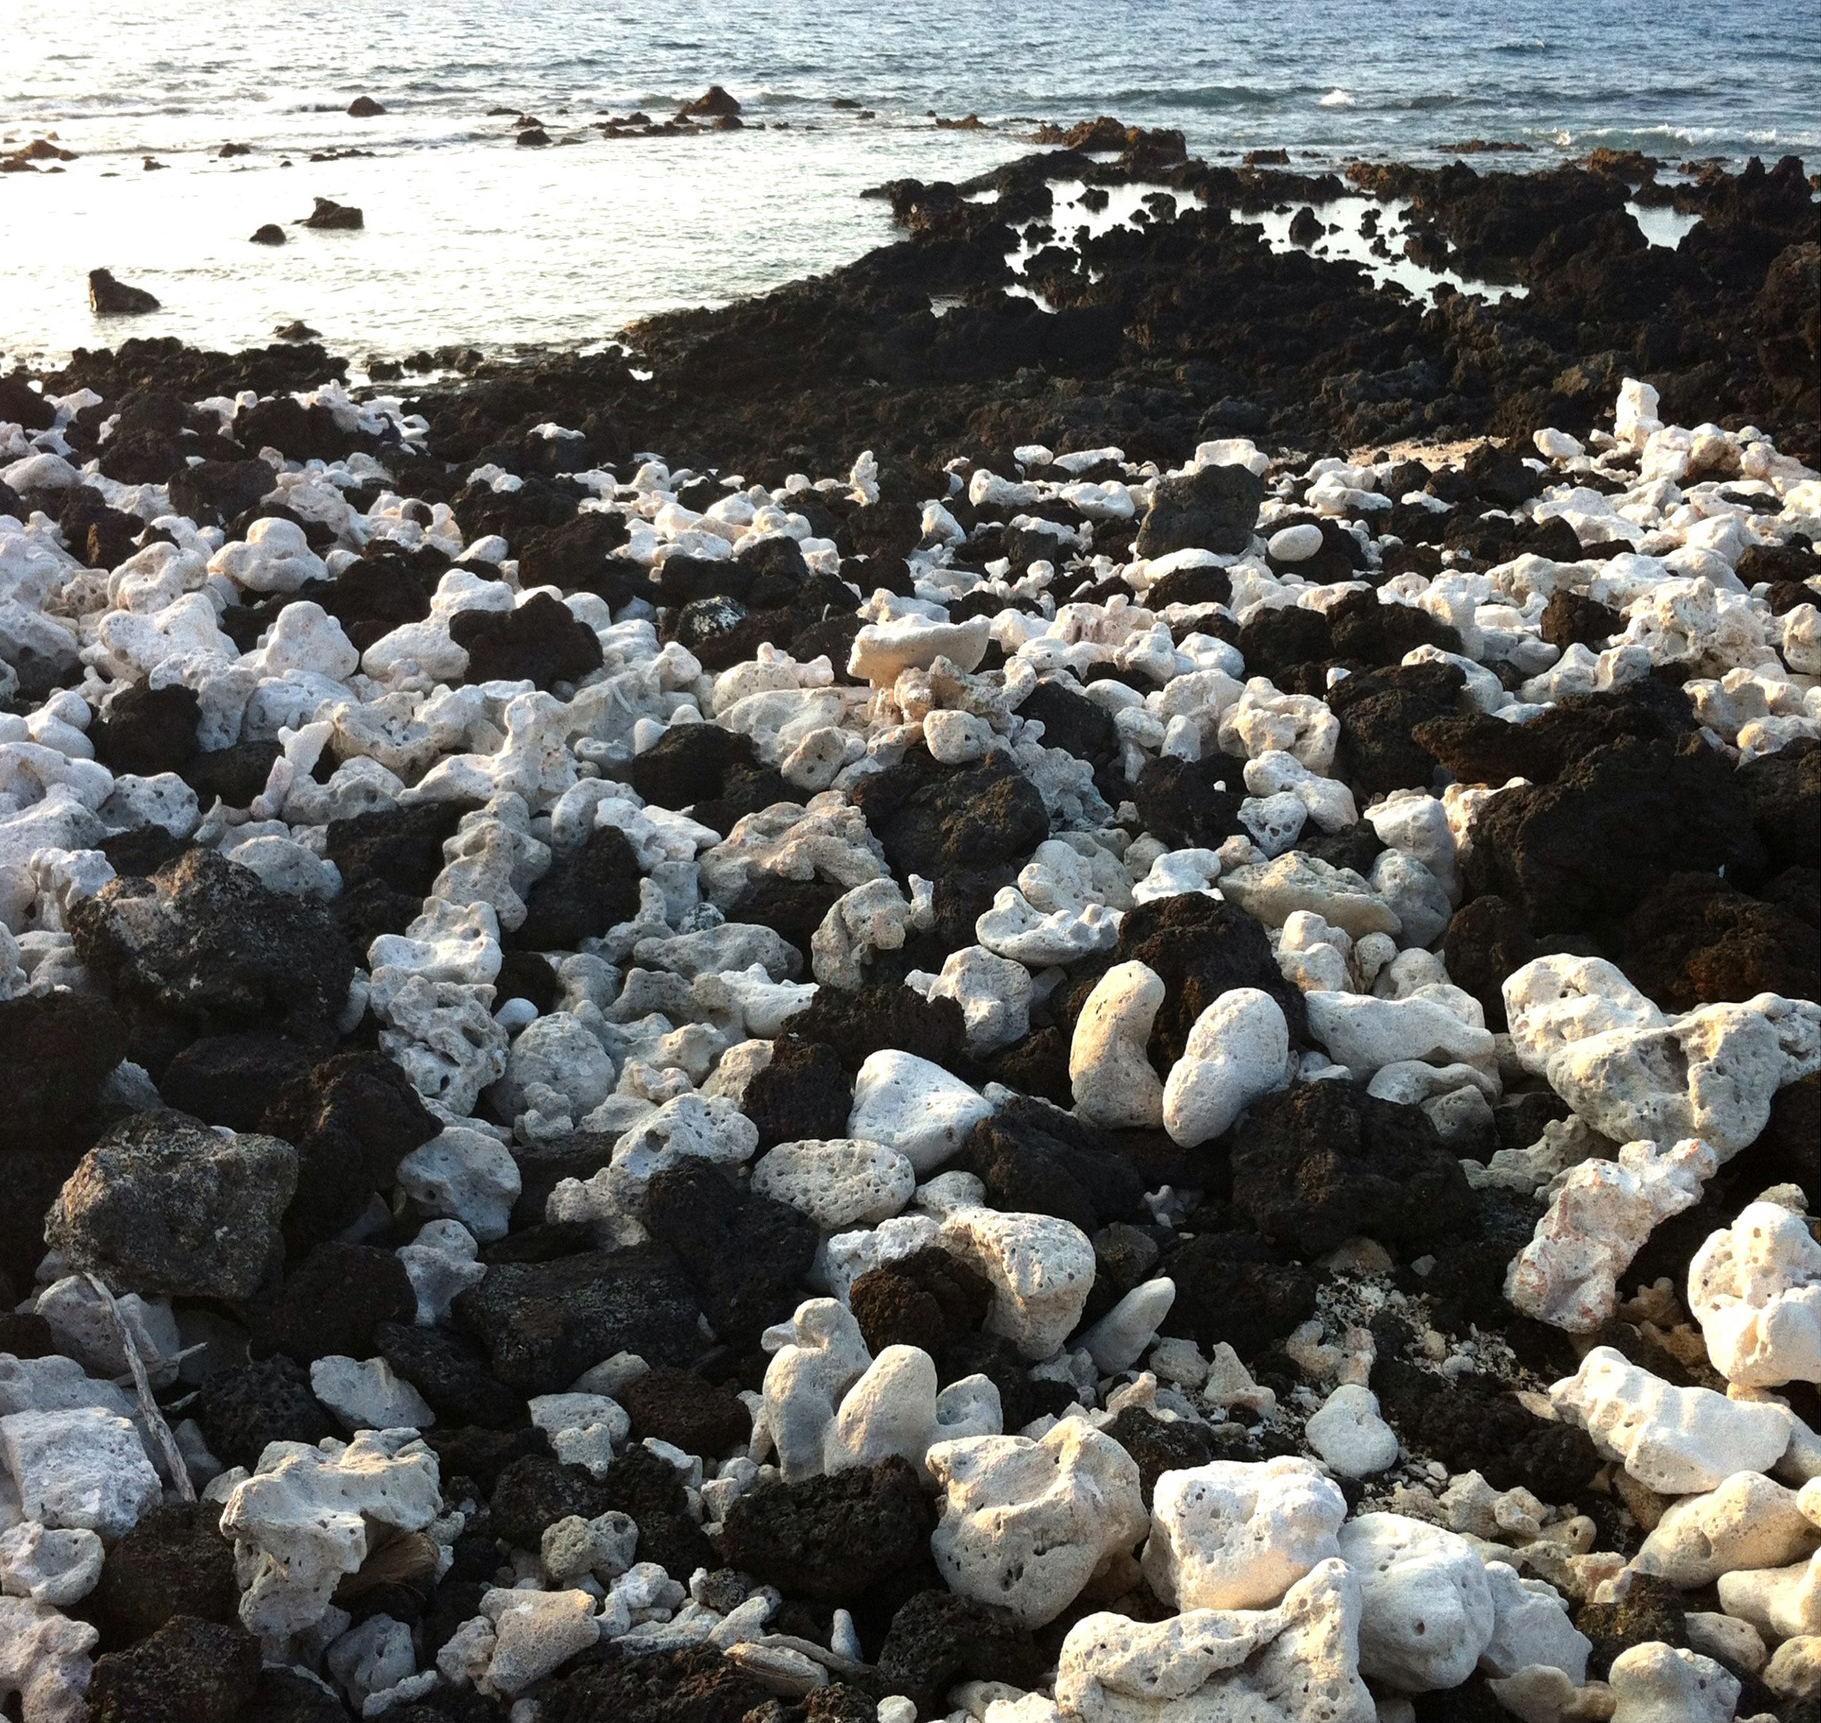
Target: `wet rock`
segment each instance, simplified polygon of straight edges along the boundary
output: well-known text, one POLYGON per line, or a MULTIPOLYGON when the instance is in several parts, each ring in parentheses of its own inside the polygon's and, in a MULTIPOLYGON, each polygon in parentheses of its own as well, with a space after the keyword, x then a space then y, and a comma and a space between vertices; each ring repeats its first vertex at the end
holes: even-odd
POLYGON ((872 1466, 750 1491, 737 1498, 726 1515, 723 1546, 728 1561, 790 1594, 850 1604, 893 1568, 920 1560, 935 1522, 910 1464, 895 1456, 872 1466))
POLYGON ((351 117, 362 118, 378 117, 386 113, 386 108, 370 96, 362 95, 353 100, 346 111, 351 117))
POLYGON ((1264 494, 1263 479, 1245 466, 1211 465, 1198 472, 1160 480, 1134 546, 1139 556, 1156 558, 1181 549, 1198 548, 1229 555, 1246 549, 1264 494))
POLYGON ((88 1686, 90 1723, 237 1723, 257 1684, 260 1672, 260 1642, 238 1623, 217 1623, 180 1613, 128 1651, 110 1653, 98 1659, 88 1686))
POLYGON ((341 205, 330 199, 316 197, 312 213, 299 224, 305 227, 322 230, 354 230, 364 227, 364 214, 358 207, 341 205))
POLYGON ((250 243, 269 246, 280 246, 286 243, 286 236, 282 227, 275 223, 264 223, 259 226, 250 237, 250 243))
POLYGON ((46 1239, 72 1269, 100 1274, 113 1288, 151 1294, 243 1300, 255 1294, 284 1258, 279 1221, 296 1185, 297 1155, 290 1143, 249 1132, 224 1138, 181 1113, 141 1112, 105 1134, 77 1167, 46 1220, 46 1239))
POLYGON ((150 291, 119 282, 106 268, 89 271, 88 282, 90 307, 97 315, 124 315, 143 314, 160 309, 160 302, 150 291))
POLYGON ((398 1164, 407 1154, 439 1133, 441 1127, 397 1065, 375 1053, 347 1052, 323 1060, 283 1089, 261 1123, 264 1131, 293 1144, 298 1152, 298 1187, 285 1219, 286 1241, 295 1253, 341 1231, 361 1213, 373 1191, 389 1192, 395 1184, 398 1164))
POLYGON ((1305 1084, 1257 1103, 1240 1129, 1233 1150, 1233 1204, 1267 1237, 1293 1243, 1303 1254, 1318 1254, 1361 1232, 1387 1243, 1413 1246, 1450 1236, 1477 1225, 1477 1206, 1456 1158, 1442 1146, 1427 1115, 1420 1108, 1375 1099, 1356 1083, 1332 1081, 1305 1084))
POLYGON ((418 1303, 404 1266, 393 1252, 331 1240, 316 1247, 291 1269, 272 1298, 248 1311, 257 1354, 282 1353, 303 1363, 331 1355, 366 1359, 374 1354, 374 1328, 380 1323, 413 1321, 418 1303))
POLYGON ((591 1252, 540 1263, 495 1264, 481 1284, 459 1295, 453 1307, 458 1325, 483 1345, 497 1377, 523 1392, 563 1392, 584 1370, 622 1350, 637 1353, 651 1363, 688 1364, 702 1348, 693 1289, 673 1254, 660 1248, 644 1247, 610 1254, 591 1252))
POLYGON ((316 904, 267 890, 254 875, 212 851, 192 848, 148 879, 117 877, 71 909, 69 922, 79 956, 128 1000, 205 1031, 270 1025, 307 1044, 332 1042, 334 1021, 345 1007, 355 960, 326 911, 316 904))
POLYGON ((219 1534, 219 1505, 197 1502, 153 1507, 106 1555, 99 1580, 84 1609, 100 1630, 103 1644, 113 1649, 143 1640, 179 1613, 211 1622, 234 1623, 239 1599, 231 1543, 219 1534))

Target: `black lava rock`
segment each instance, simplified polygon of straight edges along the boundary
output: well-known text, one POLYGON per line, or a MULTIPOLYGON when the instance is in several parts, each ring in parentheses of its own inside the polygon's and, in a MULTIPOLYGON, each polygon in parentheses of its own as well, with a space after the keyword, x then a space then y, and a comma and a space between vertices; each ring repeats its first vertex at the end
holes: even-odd
POLYGON ((756 745, 751 737, 711 723, 671 725, 654 746, 634 758, 625 769, 626 780, 646 802, 679 811, 721 796, 730 768, 757 765, 756 745))
POLYGON ((329 1355, 373 1357, 375 1329, 383 1323, 412 1323, 416 1312, 416 1295, 402 1263, 392 1251, 331 1240, 317 1246, 290 1270, 272 1299, 248 1309, 256 1355, 282 1354, 305 1363, 329 1355))
POLYGON ((184 773, 201 750, 196 736, 201 704, 194 691, 176 684, 158 690, 139 682, 115 694, 103 719, 88 730, 96 758, 116 773, 153 776, 166 772, 184 773))
POLYGON ((793 1207, 738 1188, 710 1167, 688 1162, 655 1175, 648 1186, 646 1223, 654 1242, 672 1251, 688 1277, 693 1293, 717 1334, 730 1346, 755 1347, 763 1330, 793 1313, 820 1236, 813 1222, 793 1207))
POLYGON ((953 1071, 965 1054, 965 1022, 959 1005, 947 996, 926 1000, 912 989, 901 985, 866 986, 854 991, 827 985, 819 987, 809 1007, 791 1017, 792 1033, 805 1041, 833 1046, 845 1068, 856 1071, 870 1053, 889 1048, 916 1048, 918 1055, 953 1071))
POLYGON ((1191 892, 1137 906, 1125 915, 1113 961, 1140 961, 1151 967, 1165 982, 1166 997, 1153 1026, 1149 1051, 1158 1068, 1166 1071, 1181 1057, 1190 1030, 1201 1013, 1224 993, 1238 987, 1255 987, 1270 993, 1283 1008, 1293 1043, 1307 1039, 1306 1014, 1299 990, 1284 980, 1260 922, 1227 902, 1191 892))
POLYGON ((1482 713, 1438 717, 1421 722, 1415 740, 1460 781, 1501 786, 1513 777, 1525 777, 1535 785, 1549 784, 1594 750, 1625 738, 1672 743, 1695 732, 1695 716, 1685 694, 1652 679, 1615 691, 1568 697, 1527 724, 1515 725, 1482 713))
POLYGON ((583 1466, 563 1463, 550 1456, 530 1456, 514 1460, 501 1470, 488 1498, 493 1533, 514 1547, 534 1551, 539 1550, 544 1529, 569 1515, 592 1519, 611 1510, 606 1487, 583 1466))
POLYGON ((540 1716, 548 1723, 596 1723, 605 1718, 618 1723, 737 1723, 772 1700, 772 1689, 725 1658, 717 1648, 705 1645, 685 1650, 630 1658, 612 1650, 598 1661, 573 1664, 539 1689, 540 1716))
POLYGON ((1762 992, 1813 999, 1821 992, 1821 932, 1783 904, 1762 902, 1735 889, 1715 874, 1675 873, 1666 877, 1627 919, 1620 962, 1631 981, 1666 1010, 1682 1012, 1713 1001, 1743 1002, 1762 992))
POLYGON ((721 1563, 712 1545, 690 1514, 681 1472, 640 1443, 634 1443, 615 1458, 602 1485, 605 1509, 627 1513, 639 1527, 637 1559, 659 1562, 673 1577, 686 1583, 697 1567, 715 1568, 721 1563))
POLYGON ((378 1355, 386 1360, 401 1378, 417 1389, 441 1422, 506 1430, 522 1423, 527 1415, 523 1399, 489 1372, 480 1356, 460 1339, 442 1330, 413 1323, 384 1322, 374 1325, 374 1340, 378 1355))
POLYGON ((459 611, 450 620, 450 636, 470 654, 466 682, 530 679, 541 690, 560 682, 573 684, 603 664, 599 636, 566 607, 543 591, 538 593, 508 613, 473 608, 459 611))
POLYGON ((748 1080, 741 1109, 759 1130, 759 1149, 765 1150, 782 1142, 843 1136, 851 1107, 852 1082, 834 1048, 787 1032, 773 1042, 771 1062, 748 1080))
POLYGON ((935 1520, 910 1464, 894 1456, 869 1468, 856 1468, 791 1484, 778 1484, 744 1493, 730 1506, 724 1523, 723 1548, 729 1562, 790 1594, 848 1604, 895 1567, 912 1565, 922 1557, 935 1520))
POLYGON ((1121 751, 1118 733, 1110 712, 1074 690, 1066 680, 1051 678, 1039 682, 1017 709, 1020 719, 1041 721, 1044 725, 1043 746, 1067 750, 1076 757, 1099 763, 1116 759, 1121 751))
POLYGON ((1045 1660, 1028 1632, 1021 1630, 1010 1613, 942 1590, 925 1590, 912 1595, 896 1612, 877 1663, 882 1687, 912 1699, 923 1714, 941 1713, 949 1689, 963 1681, 998 1681, 1026 1690, 1037 1685, 1045 1660))
POLYGON ((975 1126, 950 1164, 954 1169, 972 1173, 985 1183, 988 1204, 1003 1211, 1053 1214, 1092 1234, 1105 1222, 1142 1209, 1144 1182, 1135 1168, 1109 1141, 1068 1113, 1040 1102, 1023 1101, 1004 1108, 975 1126))
POLYGON ((43 996, 29 994, 0 1002, 0 1093, 8 1098, 0 1114, 0 1152, 62 1145, 93 1106, 103 1083, 128 1050, 126 1025, 104 1000, 60 992, 43 996))
POLYGON ((523 923, 508 937, 515 948, 525 950, 574 950, 587 938, 598 936, 638 912, 640 869, 628 838, 617 828, 605 827, 592 830, 579 848, 556 854, 549 869, 532 885, 526 897, 527 914, 523 923))
POLYGON ((1026 855, 1049 834, 1048 814, 1036 787, 1001 753, 995 753, 977 766, 949 772, 913 792, 876 831, 893 869, 902 876, 914 872, 932 879, 959 869, 983 868, 1026 855))
POLYGON ((320 905, 268 890, 252 872, 234 865, 214 850, 190 849, 148 879, 117 877, 73 907, 68 918, 78 955, 123 998, 192 1026, 192 1033, 270 1026, 309 1045, 333 1042, 335 1021, 346 1005, 355 959, 326 911, 320 905))
POLYGON ((480 1342, 490 1359, 495 1376, 525 1393, 563 1392, 584 1370, 622 1350, 636 1352, 650 1363, 688 1364, 702 1348, 693 1286, 672 1253, 657 1247, 642 1247, 610 1254, 591 1252, 539 1263, 504 1263, 492 1267, 484 1281, 456 1297, 454 1311, 458 1325, 480 1342))
POLYGON ((160 1078, 159 1091, 168 1106, 209 1123, 240 1131, 254 1131, 286 1085, 306 1074, 312 1065, 307 1050, 277 1034, 254 1031, 199 1039, 177 1053, 160 1078))
POLYGON ((1747 878, 1762 872, 1766 852, 1751 824, 1748 799, 1725 758, 1692 737, 1679 745, 1662 740, 1621 739, 1570 764, 1555 782, 1499 792, 1474 819, 1465 876, 1472 892, 1494 891, 1519 905, 1537 933, 1590 931, 1628 915, 1671 872, 1712 872, 1747 878))
POLYGON ((1193 1339, 1206 1351, 1225 1340, 1242 1359, 1251 1359, 1284 1339, 1316 1310, 1316 1276, 1299 1264, 1288 1263, 1267 1243, 1251 1232, 1210 1232, 1196 1235, 1166 1252, 1158 1270, 1175 1281, 1178 1296, 1159 1331, 1193 1339))
POLYGON ((1189 762, 1167 754, 1147 761, 1129 792, 1147 832, 1173 847, 1217 848, 1221 842, 1243 830, 1238 817, 1243 797, 1239 763, 1217 756, 1189 762))
POLYGON ((1246 550, 1264 495, 1263 479, 1245 467, 1215 464, 1195 473, 1166 478, 1159 482, 1135 543, 1138 556, 1156 558, 1186 548, 1200 548, 1226 555, 1246 550))
POLYGON ((442 1129, 399 1067, 378 1053, 348 1052, 325 1059, 285 1087, 262 1120, 261 1129, 294 1144, 299 1154, 298 1188, 285 1220, 286 1242, 294 1254, 341 1232, 361 1214, 374 1191, 389 1192, 395 1184, 398 1161, 442 1129))
POLYGON ((927 1248, 859 1275, 850 1291, 850 1305, 873 1355, 894 1344, 915 1346, 941 1358, 952 1344, 981 1327, 991 1301, 991 1287, 985 1278, 960 1258, 935 1246, 927 1248))
POLYGON ((103 1646, 111 1651, 147 1638, 178 1613, 220 1623, 236 1622, 239 1597, 231 1543, 219 1534, 220 1505, 196 1502, 155 1506, 142 1515, 134 1527, 107 1552, 99 1581, 86 1601, 85 1612, 101 1632, 103 1646))
POLYGON ((1456 1157, 1441 1145, 1433 1124, 1421 1109, 1368 1096, 1363 1084, 1335 1081, 1303 1084, 1255 1104, 1238 1130, 1232 1156, 1234 1205, 1265 1237, 1287 1243, 1306 1256, 1317 1255, 1360 1233, 1397 1246, 1419 1246, 1476 1229, 1479 1210, 1456 1157))
POLYGON ((620 1391, 617 1398, 631 1420, 631 1435, 637 1442, 651 1436, 711 1460, 745 1446, 751 1436, 752 1418, 744 1403, 733 1393, 688 1371, 658 1365, 620 1391))
POLYGON ((205 460, 195 465, 183 464, 172 471, 169 481, 172 512, 188 516, 200 526, 225 526, 251 508, 273 490, 277 479, 273 468, 261 459, 231 461, 205 460))
POLYGON ((316 1442, 339 1431, 330 1414, 314 1397, 306 1371, 292 1357, 279 1355, 209 1377, 189 1412, 202 1430, 211 1452, 227 1465, 254 1468, 266 1445, 275 1441, 316 1442))
POLYGON ((96 1661, 87 1689, 90 1723, 238 1723, 259 1681, 261 1662, 259 1640, 238 1623, 209 1622, 188 1614, 175 1616, 130 1650, 108 1653, 96 1661))

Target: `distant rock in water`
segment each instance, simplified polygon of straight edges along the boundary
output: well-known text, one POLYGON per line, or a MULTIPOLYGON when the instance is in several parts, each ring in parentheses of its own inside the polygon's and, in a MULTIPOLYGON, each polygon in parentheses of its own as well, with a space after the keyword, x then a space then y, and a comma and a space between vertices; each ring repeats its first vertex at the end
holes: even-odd
POLYGON ((363 95, 352 101, 347 110, 348 116, 358 118, 368 118, 382 116, 387 112, 386 108, 371 97, 363 95))
POLYGON ((273 333, 276 338, 286 341, 299 342, 311 340, 321 333, 300 320, 295 320, 289 323, 275 327, 273 333))
POLYGON ((241 143, 231 141, 223 144, 217 153, 219 159, 231 159, 245 156, 251 154, 251 146, 241 143))
POLYGON ((111 315, 139 314, 158 310, 161 302, 148 291, 118 282, 107 269, 96 269, 89 273, 89 296, 92 309, 98 314, 111 315))
POLYGON ((275 223, 267 223, 261 225, 250 237, 250 243, 273 246, 279 246, 286 243, 287 237, 281 226, 275 223))
POLYGON ((363 212, 357 207, 340 205, 329 199, 315 198, 315 206, 310 216, 304 219, 300 225, 315 229, 340 229, 345 230, 360 229, 364 227, 363 212))
POLYGON ((736 117, 742 112, 740 102, 721 86, 717 84, 711 86, 703 96, 681 106, 678 112, 678 118, 693 117, 713 118, 736 117))
POLYGON ((532 126, 519 131, 515 141, 521 147, 539 147, 548 146, 551 141, 548 134, 542 127, 532 126))

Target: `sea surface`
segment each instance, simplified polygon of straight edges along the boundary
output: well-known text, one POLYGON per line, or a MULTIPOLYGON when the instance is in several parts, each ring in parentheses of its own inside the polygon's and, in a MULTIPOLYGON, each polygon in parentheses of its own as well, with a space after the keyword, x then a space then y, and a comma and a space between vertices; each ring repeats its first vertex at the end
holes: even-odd
POLYGON ((887 207, 860 192, 894 176, 962 179, 1026 151, 1036 124, 1104 114, 1184 131, 1191 151, 1215 161, 1278 145, 1315 167, 1362 157, 1434 161, 1463 139, 1493 139, 1530 146, 1478 166, 1540 166, 1603 146, 1642 149, 1670 160, 1794 153, 1821 167, 1821 9, 1811 0, 1715 0, 1703 6, 1612 0, 1278 0, 1044 0, 677 1, 667 6, 583 0, 391 0, 279 11, 230 0, 0 0, 0 155, 48 135, 77 156, 55 172, 0 174, 0 361, 45 361, 137 333, 240 348, 300 319, 340 352, 397 356, 450 345, 596 344, 655 309, 727 300, 844 263, 892 237, 887 207), (692 137, 604 139, 606 115, 667 117, 714 82, 740 99, 747 129, 692 137), (99 265, 159 296, 161 311, 132 319, 98 319, 87 309, 86 272, 99 265), (317 232, 294 227, 320 196, 363 208, 363 231, 317 232), (518 115, 542 120, 551 148, 517 145, 518 115), (248 243, 264 222, 287 224, 282 249, 248 243), (345 112, 363 94, 387 110, 363 121, 345 112), (937 126, 972 114, 977 130, 937 126))

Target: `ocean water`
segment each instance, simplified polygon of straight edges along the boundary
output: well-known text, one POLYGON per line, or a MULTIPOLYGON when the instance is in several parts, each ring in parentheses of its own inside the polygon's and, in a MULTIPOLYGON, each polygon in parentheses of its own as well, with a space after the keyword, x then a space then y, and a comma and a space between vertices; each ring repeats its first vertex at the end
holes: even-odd
POLYGON ((0 361, 42 361, 139 333, 238 348, 300 318, 341 352, 394 355, 460 342, 500 351, 535 343, 592 344, 658 308, 720 302, 846 262, 892 235, 886 205, 858 194, 892 176, 961 179, 1025 151, 1035 124, 1103 114, 1185 131, 1191 151, 1214 160, 1281 145, 1313 167, 1363 157, 1433 160, 1461 139, 1496 137, 1531 149, 1479 165, 1541 165, 1606 144, 1670 158, 1796 154, 1821 167, 1821 10, 1810 0, 1716 0, 1704 6, 1569 0, 1286 0, 1268 8, 1233 0, 1001 0, 990 6, 941 0, 725 0, 660 7, 595 0, 384 0, 289 13, 220 0, 0 0, 0 155, 50 134, 78 156, 59 173, 0 173, 0 361), (747 130, 694 137, 606 140, 596 128, 606 114, 666 116, 715 81, 742 100, 747 130), (160 297, 159 313, 97 320, 86 307, 86 271, 102 265, 160 297), (247 242, 260 223, 299 221, 319 196, 363 208, 362 232, 291 232, 282 249, 247 242), (522 111, 544 122, 552 148, 517 147, 512 121, 522 111), (384 117, 356 121, 344 109, 362 93, 385 105, 384 117), (980 129, 938 128, 933 117, 979 116, 980 129), (312 152, 368 152, 312 163, 312 152))

